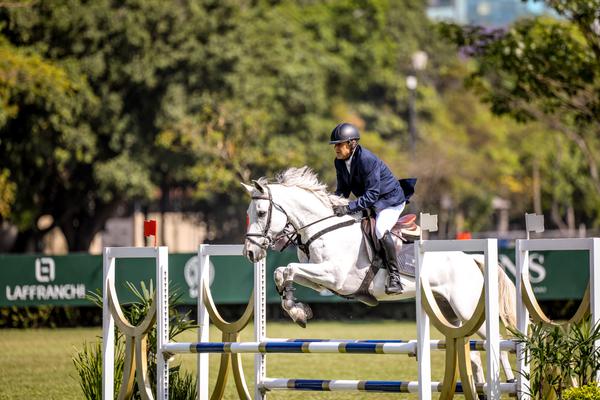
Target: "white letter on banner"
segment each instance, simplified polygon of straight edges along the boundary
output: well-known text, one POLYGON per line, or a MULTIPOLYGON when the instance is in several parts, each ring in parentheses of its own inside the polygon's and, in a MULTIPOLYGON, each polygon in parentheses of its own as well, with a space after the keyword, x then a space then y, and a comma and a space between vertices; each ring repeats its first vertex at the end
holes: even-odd
MULTIPOLYGON (((11 295, 11 290, 9 286, 6 286, 6 298, 11 301, 15 301, 16 300, 16 296, 13 292, 13 295, 11 295)), ((15 286, 15 290, 16 292, 16 288, 15 286)))
POLYGON ((46 292, 45 287, 41 285, 37 285, 37 299, 46 300, 46 292))
POLYGON ((77 296, 79 299, 83 299, 85 298, 86 290, 85 284, 78 284, 77 289, 77 296))
POLYGON ((29 291, 30 289, 29 298, 31 300, 35 300, 37 292, 37 286, 35 285, 29 285, 29 291))

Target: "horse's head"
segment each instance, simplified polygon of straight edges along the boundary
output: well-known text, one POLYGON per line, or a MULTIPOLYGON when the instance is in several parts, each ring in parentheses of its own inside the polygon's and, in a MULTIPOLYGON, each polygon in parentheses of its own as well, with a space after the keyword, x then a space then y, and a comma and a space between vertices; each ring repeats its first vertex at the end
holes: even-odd
POLYGON ((248 224, 244 249, 243 254, 252 262, 256 262, 266 257, 268 247, 273 245, 278 238, 278 235, 284 231, 289 221, 286 213, 273 199, 271 190, 269 185, 254 181, 254 186, 250 185, 242 184, 251 196, 252 199, 247 210, 248 224))

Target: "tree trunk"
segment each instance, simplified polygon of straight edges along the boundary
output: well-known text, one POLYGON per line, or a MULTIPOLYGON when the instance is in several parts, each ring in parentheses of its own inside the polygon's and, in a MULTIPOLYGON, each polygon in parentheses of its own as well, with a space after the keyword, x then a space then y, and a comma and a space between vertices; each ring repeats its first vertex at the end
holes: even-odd
POLYGON ((11 250, 10 251, 14 253, 41 253, 43 250, 43 244, 42 240, 43 236, 37 230, 29 229, 29 230, 18 232, 16 240, 11 250))
POLYGON ((534 212, 539 215, 543 213, 542 209, 541 198, 541 185, 539 164, 538 160, 535 160, 533 166, 533 204, 534 212))
POLYGON ((97 204, 94 210, 94 213, 90 215, 86 210, 81 210, 70 218, 63 218, 58 225, 61 229, 66 239, 69 251, 72 252, 87 252, 96 234, 102 230, 107 220, 111 217, 115 215, 118 205, 122 203, 121 199, 116 199, 107 204, 97 204))
POLYGON ((160 211, 160 234, 156 243, 161 246, 168 246, 166 239, 166 225, 165 216, 168 209, 169 201, 169 190, 170 188, 165 177, 161 185, 160 211))

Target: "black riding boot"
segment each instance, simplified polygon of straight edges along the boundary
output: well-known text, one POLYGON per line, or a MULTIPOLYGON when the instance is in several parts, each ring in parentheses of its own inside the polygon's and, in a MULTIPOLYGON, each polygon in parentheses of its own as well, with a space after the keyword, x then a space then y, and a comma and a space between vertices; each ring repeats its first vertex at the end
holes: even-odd
POLYGON ((396 247, 392 235, 388 230, 380 241, 385 257, 384 261, 388 270, 388 279, 386 283, 385 290, 386 294, 402 294, 403 288, 400 278, 399 269, 396 254, 396 247))

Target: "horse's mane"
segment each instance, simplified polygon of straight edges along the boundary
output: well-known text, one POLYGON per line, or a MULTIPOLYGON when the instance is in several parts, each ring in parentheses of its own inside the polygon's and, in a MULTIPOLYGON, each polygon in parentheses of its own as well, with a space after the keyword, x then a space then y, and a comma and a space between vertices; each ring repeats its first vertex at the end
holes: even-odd
MULTIPOLYGON (((307 190, 312 193, 324 204, 329 207, 336 205, 345 205, 349 203, 346 199, 329 192, 326 185, 320 182, 317 175, 312 169, 306 166, 300 168, 292 167, 282 171, 275 176, 275 181, 274 183, 290 187, 296 187, 307 190)), ((264 185, 269 183, 267 178, 263 177, 258 180, 259 183, 264 185)))

